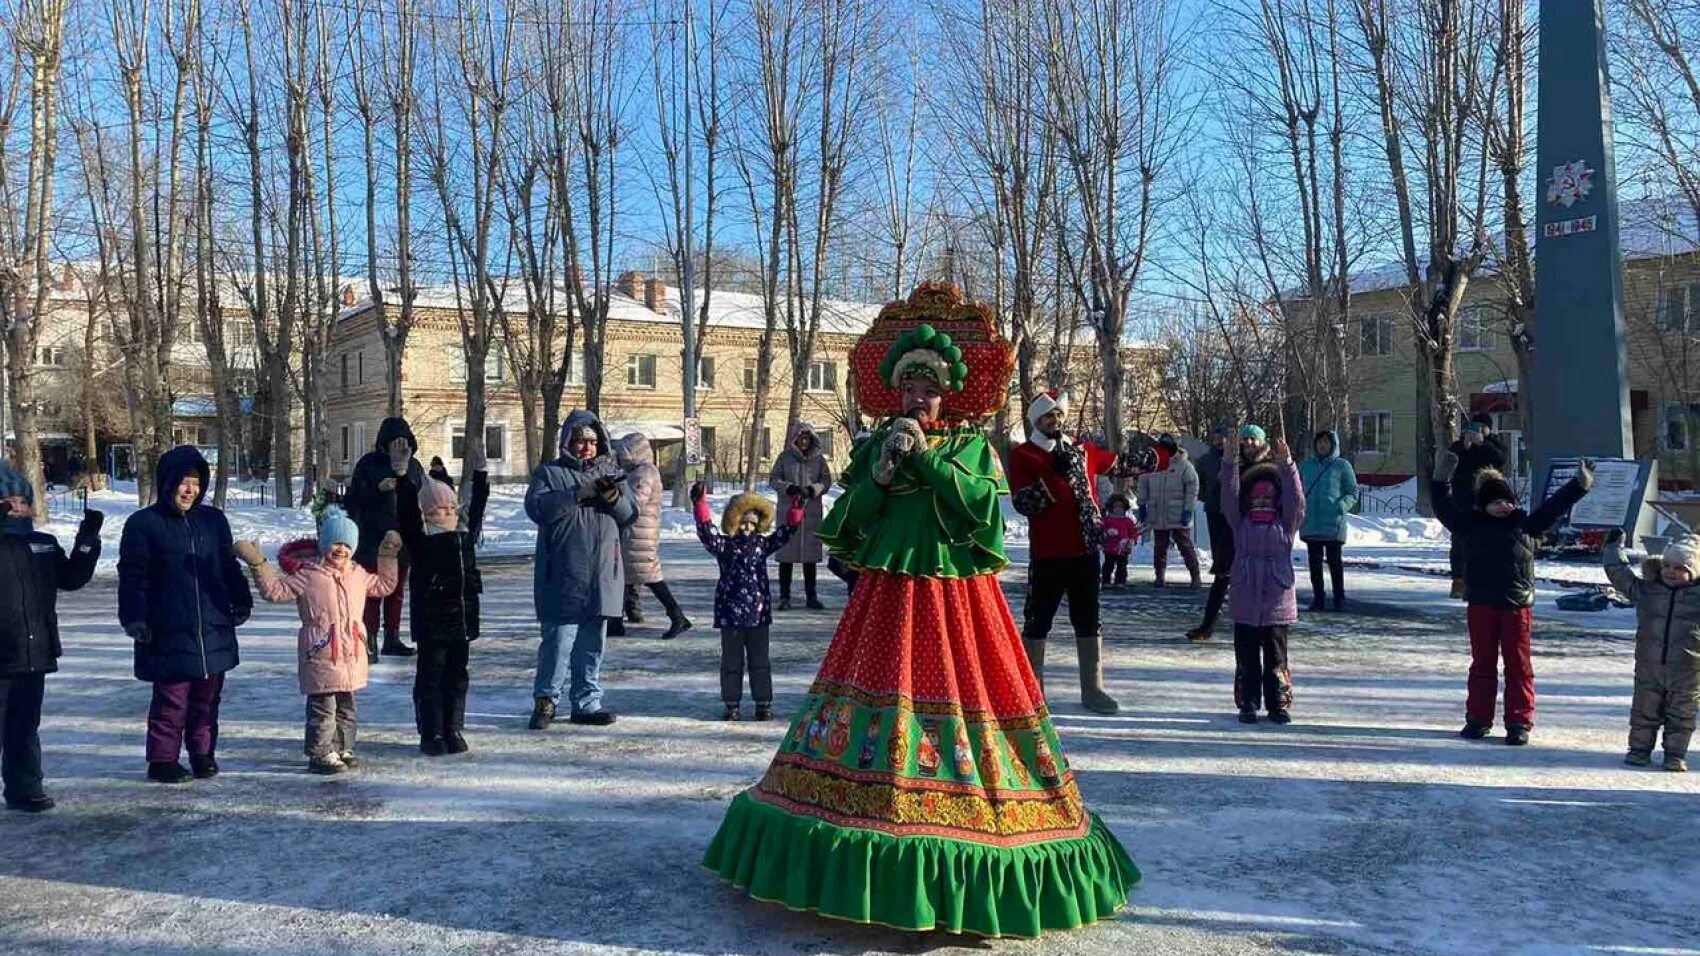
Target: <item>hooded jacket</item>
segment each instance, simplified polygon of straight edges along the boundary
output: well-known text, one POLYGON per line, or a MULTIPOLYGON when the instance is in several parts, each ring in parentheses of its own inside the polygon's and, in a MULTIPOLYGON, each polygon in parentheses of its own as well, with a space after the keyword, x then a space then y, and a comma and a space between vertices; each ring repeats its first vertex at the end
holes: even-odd
POLYGON ((471 499, 463 520, 454 531, 433 530, 425 524, 419 501, 421 486, 411 479, 397 484, 399 533, 409 558, 408 582, 410 607, 410 633, 416 644, 429 645, 476 640, 479 634, 481 578, 475 554, 489 495, 488 473, 476 470, 472 475, 471 499))
POLYGON ((393 558, 379 558, 377 573, 371 573, 351 560, 339 573, 326 565, 321 558, 315 558, 285 577, 270 562, 254 569, 256 584, 264 599, 277 603, 296 601, 301 622, 298 632, 298 676, 301 693, 308 695, 354 692, 366 687, 369 672, 363 609, 368 598, 387 596, 397 585, 397 561, 393 558))
POLYGON ((722 527, 717 530, 711 520, 704 520, 707 510, 699 510, 696 523, 699 540, 716 559, 720 572, 715 595, 715 628, 751 629, 770 625, 772 618, 771 584, 767 572, 767 559, 785 546, 797 529, 788 523, 773 531, 774 508, 772 503, 755 493, 742 493, 728 503, 722 518, 722 527), (750 511, 758 516, 757 530, 752 533, 741 533, 738 529, 750 511))
POLYGON ((1461 511, 1469 511, 1475 507, 1475 492, 1480 475, 1487 470, 1502 471, 1508 463, 1508 455, 1502 438, 1497 434, 1491 434, 1473 446, 1467 444, 1461 439, 1453 442, 1449 449, 1458 459, 1458 463, 1451 477, 1448 488, 1455 506, 1461 511))
MULTIPOLYGON (((417 453, 418 442, 407 421, 399 416, 382 420, 373 450, 362 456, 354 468, 344 500, 345 508, 360 528, 360 545, 353 558, 370 572, 376 569, 377 551, 387 532, 398 529, 396 492, 380 490, 379 485, 385 480, 396 476, 391 465, 387 445, 396 438, 406 438, 412 450, 417 453)), ((416 459, 410 459, 406 476, 418 486, 425 478, 425 471, 416 459)))
POLYGON ((1291 625, 1298 618, 1292 551, 1297 532, 1304 520, 1306 508, 1297 469, 1292 463, 1258 462, 1242 470, 1237 457, 1224 459, 1220 472, 1222 513, 1234 528, 1235 560, 1231 570, 1230 617, 1237 624, 1253 626, 1291 625), (1276 486, 1276 521, 1259 523, 1250 518, 1251 488, 1260 480, 1271 480, 1276 486))
POLYGON ((664 491, 662 476, 654 462, 654 455, 647 437, 641 433, 635 432, 622 437, 616 444, 617 459, 627 476, 627 485, 637 512, 636 520, 623 532, 622 541, 628 583, 651 584, 664 580, 659 557, 662 500, 664 491))
MULTIPOLYGON (((1633 711, 1637 714, 1657 714, 1664 710, 1664 744, 1667 754, 1679 746, 1672 739, 1672 722, 1692 728, 1700 695, 1700 583, 1673 588, 1664 583, 1661 576, 1663 561, 1657 557, 1646 558, 1640 577, 1628 565, 1620 542, 1605 547, 1602 560, 1610 583, 1635 604, 1638 621, 1636 637, 1633 711), (1667 710, 1666 700, 1674 704, 1667 710)), ((1687 734, 1683 735, 1679 750, 1686 752, 1687 734)))
MULTIPOLYGON (((1465 599, 1468 604, 1513 608, 1533 607, 1535 596, 1535 555, 1538 539, 1547 534, 1587 492, 1577 479, 1572 479, 1531 514, 1519 507, 1503 518, 1496 518, 1474 506, 1475 492, 1471 491, 1472 508, 1460 510, 1445 482, 1432 482, 1431 495, 1437 519, 1456 537, 1461 539, 1467 555, 1465 571, 1465 599)), ((1499 478, 1498 472, 1489 470, 1477 476, 1478 483, 1488 477, 1499 478)))
POLYGON ((1349 529, 1348 516, 1357 505, 1359 490, 1353 465, 1340 455, 1340 444, 1337 432, 1327 431, 1317 436, 1326 435, 1330 441, 1330 451, 1325 455, 1316 455, 1314 451, 1299 464, 1299 472, 1306 498, 1306 517, 1299 534, 1304 541, 1347 542, 1349 529))
POLYGON ((562 424, 560 447, 567 450, 570 437, 578 427, 590 427, 598 434, 598 457, 583 461, 565 452, 555 461, 540 466, 532 475, 524 503, 527 516, 538 525, 534 577, 534 601, 538 620, 545 626, 581 624, 622 614, 625 577, 620 541, 622 529, 634 523, 637 513, 626 481, 618 481, 619 494, 613 504, 604 501, 595 488, 598 479, 624 479, 624 474, 611 455, 607 432, 594 413, 575 409, 562 424))
POLYGON ((1139 507, 1143 515, 1143 523, 1152 530, 1163 531, 1191 527, 1199 490, 1199 477, 1186 452, 1178 448, 1170 453, 1168 464, 1160 470, 1141 475, 1138 480, 1139 507))
POLYGON ((236 558, 229 524, 223 512, 202 503, 210 478, 209 465, 194 446, 179 446, 162 455, 155 470, 156 503, 129 516, 121 533, 119 561, 119 623, 127 630, 140 623, 148 630, 148 640, 135 645, 135 676, 142 681, 175 682, 199 679, 231 670, 239 664, 236 627, 248 620, 253 604, 252 592, 236 558), (181 480, 192 472, 200 477, 201 491, 188 511, 179 511, 172 499, 181 480))
POLYGON ((789 510, 788 488, 794 485, 814 493, 803 497, 805 519, 803 524, 776 556, 781 563, 818 563, 823 560, 823 550, 818 531, 824 516, 823 497, 834 481, 832 472, 823 452, 817 431, 809 423, 798 423, 788 434, 785 449, 777 456, 770 474, 770 488, 776 493, 779 510, 789 510), (814 439, 811 451, 805 455, 796 449, 796 440, 805 433, 814 439))
POLYGON ((62 652, 56 612, 57 592, 77 590, 90 580, 100 553, 100 537, 86 525, 80 530, 68 557, 54 536, 33 530, 23 534, 0 534, 0 679, 57 671, 57 660, 62 652))

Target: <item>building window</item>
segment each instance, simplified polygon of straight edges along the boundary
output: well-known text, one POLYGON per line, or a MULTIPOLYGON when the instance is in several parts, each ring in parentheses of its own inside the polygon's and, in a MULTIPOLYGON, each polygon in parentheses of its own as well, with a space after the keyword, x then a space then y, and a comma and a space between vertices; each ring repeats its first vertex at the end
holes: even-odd
POLYGON ((806 390, 813 392, 837 392, 837 380, 836 363, 831 361, 816 361, 810 363, 807 370, 807 377, 806 390))
POLYGON ((564 372, 564 383, 570 385, 583 384, 585 372, 584 356, 582 352, 575 352, 568 357, 564 372))
POLYGON ((1491 334, 1486 306, 1467 306, 1458 313, 1455 331, 1456 346, 1458 351, 1486 351, 1492 349, 1491 334))
MULTIPOLYGON (((485 455, 488 462, 504 461, 506 457, 506 423, 485 425, 485 455)), ((466 438, 465 427, 462 423, 452 428, 450 441, 451 453, 450 457, 455 460, 463 460, 466 456, 466 438)))
POLYGON ((772 459, 771 428, 764 426, 760 432, 760 438, 759 459, 764 461, 772 459))
POLYGON ((758 373, 757 362, 754 358, 746 358, 744 364, 742 374, 742 385, 744 390, 752 392, 756 390, 758 373))
POLYGON ((356 375, 356 384, 364 384, 364 350, 355 353, 356 375))
POLYGON ((1356 415, 1359 453, 1386 454, 1391 450, 1392 415, 1388 412, 1365 412, 1356 415))
POLYGON ((350 384, 350 354, 345 352, 340 355, 340 385, 342 389, 347 390, 350 384))
POLYGON ((1359 319, 1359 345, 1358 354, 1368 356, 1390 355, 1393 350, 1393 339, 1394 317, 1386 313, 1379 313, 1364 316, 1359 319))
POLYGON ((713 356, 701 356, 698 365, 696 384, 697 390, 713 390, 716 386, 716 364, 713 356))
POLYGON ((226 324, 225 337, 227 350, 233 352, 251 350, 255 348, 255 335, 252 323, 245 321, 233 321, 226 324))
POLYGON ((36 410, 38 414, 48 418, 57 418, 62 414, 63 408, 62 404, 56 401, 48 400, 44 400, 36 402, 36 410))
POLYGON ((1663 424, 1661 437, 1664 449, 1668 451, 1687 451, 1691 446, 1691 427, 1693 422, 1700 418, 1700 403, 1690 403, 1668 402, 1663 405, 1663 424))
POLYGON ((656 356, 652 354, 633 354, 628 357, 627 374, 627 388, 653 389, 656 387, 656 356))
MULTIPOLYGON (((486 355, 484 377, 485 383, 501 383, 504 379, 504 356, 499 343, 492 347, 486 355)), ((452 382, 463 383, 467 380, 466 352, 457 349, 451 352, 451 360, 450 377, 452 382)))
POLYGON ((340 428, 340 434, 341 454, 340 459, 345 465, 350 461, 351 445, 351 430, 349 425, 342 425, 340 428))
POLYGON ((254 395, 257 390, 257 376, 253 370, 232 370, 230 374, 229 386, 236 395, 245 397, 254 395))
POLYGON ((711 463, 715 461, 716 438, 716 429, 710 425, 700 428, 701 440, 701 454, 705 463, 711 463))
POLYGON ((1700 330, 1700 282, 1686 285, 1668 286, 1660 288, 1657 316, 1658 331, 1686 333, 1700 330))
POLYGON ((38 351, 38 365, 49 368, 62 368, 66 366, 66 349, 62 346, 41 346, 38 351))

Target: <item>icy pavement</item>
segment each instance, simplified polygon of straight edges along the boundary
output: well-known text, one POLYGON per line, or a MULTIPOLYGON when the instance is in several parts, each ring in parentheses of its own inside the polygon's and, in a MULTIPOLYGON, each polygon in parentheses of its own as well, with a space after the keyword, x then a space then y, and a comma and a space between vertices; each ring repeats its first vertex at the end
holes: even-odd
MULTIPOLYGON (((524 730, 534 646, 527 568, 489 574, 485 635, 473 648, 468 756, 423 758, 411 729, 410 664, 383 662, 360 701, 362 770, 330 780, 305 774, 293 652, 294 608, 268 605, 243 632, 243 662, 226 689, 218 779, 173 789, 144 782, 140 742, 148 687, 131 679, 129 646, 112 625, 114 592, 105 580, 63 602, 67 657, 49 683, 44 740, 53 814, 0 814, 0 951, 45 953, 754 953, 969 952, 1120 954, 1255 953, 1700 953, 1694 918, 1700 906, 1700 779, 1622 766, 1631 669, 1630 614, 1557 615, 1543 590, 1535 646, 1541 723, 1528 749, 1458 740, 1466 656, 1460 607, 1444 600, 1445 578, 1349 570, 1349 586, 1366 613, 1309 617, 1294 630, 1295 724, 1244 728, 1233 719, 1228 634, 1196 647, 1179 636, 1195 621, 1201 593, 1143 587, 1107 595, 1109 682, 1128 708, 1114 718, 1089 715, 1073 700, 1072 642, 1058 641, 1049 673, 1059 724, 1088 800, 1127 844, 1146 874, 1122 920, 1033 944, 925 938, 829 922, 746 901, 696 866, 730 796, 760 775, 784 724, 717 723, 717 640, 708 627, 713 569, 697 547, 665 543, 666 566, 699 629, 663 645, 653 624, 613 642, 606 675, 610 703, 625 715, 613 729, 524 730)), ((785 614, 774 632, 781 710, 797 704, 831 634, 831 614, 785 614)), ((830 604, 842 603, 842 588, 823 575, 830 604)))

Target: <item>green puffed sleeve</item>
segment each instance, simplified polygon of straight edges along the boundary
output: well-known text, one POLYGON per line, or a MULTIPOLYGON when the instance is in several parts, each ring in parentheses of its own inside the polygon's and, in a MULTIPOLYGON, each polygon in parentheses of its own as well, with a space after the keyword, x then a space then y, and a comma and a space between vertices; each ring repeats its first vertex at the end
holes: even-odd
POLYGON ((817 531, 817 535, 826 547, 845 561, 860 548, 864 533, 881 514, 886 492, 872 478, 873 467, 881 453, 887 429, 881 428, 878 433, 864 441, 853 451, 850 463, 839 478, 845 489, 837 499, 817 531))

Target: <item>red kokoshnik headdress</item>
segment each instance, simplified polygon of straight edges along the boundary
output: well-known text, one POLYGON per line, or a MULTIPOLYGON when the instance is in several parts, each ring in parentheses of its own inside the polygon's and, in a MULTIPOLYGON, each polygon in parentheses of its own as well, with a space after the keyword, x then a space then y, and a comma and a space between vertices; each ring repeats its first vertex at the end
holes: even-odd
POLYGON ((903 413, 896 377, 904 369, 919 368, 931 374, 943 389, 941 417, 948 422, 979 420, 995 414, 1005 403, 1015 361, 1014 350, 1000 332, 988 307, 965 301, 961 289, 951 284, 928 282, 916 287, 906 299, 888 303, 852 350, 856 400, 864 415, 883 418, 903 413))

